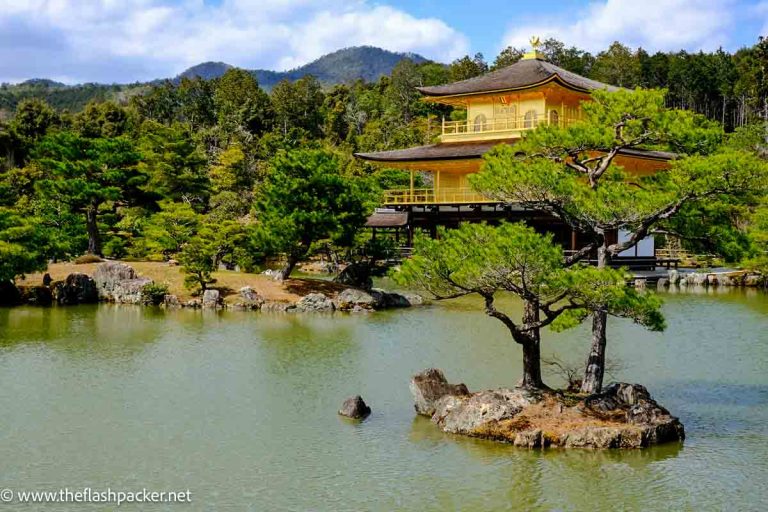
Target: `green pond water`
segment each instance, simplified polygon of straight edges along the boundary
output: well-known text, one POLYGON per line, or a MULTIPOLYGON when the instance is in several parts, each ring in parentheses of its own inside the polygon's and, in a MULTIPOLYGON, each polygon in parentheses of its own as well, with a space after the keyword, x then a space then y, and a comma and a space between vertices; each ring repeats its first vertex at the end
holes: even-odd
MULTIPOLYGON (((442 367, 451 382, 464 381, 472 389, 514 385, 520 374, 520 351, 497 321, 484 317, 477 301, 468 299, 410 310, 363 315, 304 316, 237 312, 166 311, 133 306, 0 309, 0 487, 17 490, 102 489, 191 490, 192 504, 121 506, 133 510, 661 510, 768 510, 768 294, 739 290, 722 293, 665 295, 669 330, 653 334, 624 321, 610 323, 610 356, 624 363, 619 379, 643 384, 685 424, 688 438, 683 445, 668 445, 640 451, 521 450, 508 445, 441 434, 428 420, 415 417, 408 388, 409 376, 428 366, 442 367), (373 408, 373 414, 361 424, 344 420, 335 413, 345 397, 360 393, 373 408)), ((545 335, 543 352, 579 362, 587 352, 587 326, 566 333, 545 335)), ((33 505, 0 504, 0 510, 112 510, 115 506, 33 505)))

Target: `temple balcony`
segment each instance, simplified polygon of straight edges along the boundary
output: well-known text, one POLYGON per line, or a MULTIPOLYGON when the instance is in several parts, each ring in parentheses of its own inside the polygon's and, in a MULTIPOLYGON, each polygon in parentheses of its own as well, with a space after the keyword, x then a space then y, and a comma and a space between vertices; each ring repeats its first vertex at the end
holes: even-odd
POLYGON ((481 115, 472 120, 448 121, 443 120, 441 142, 450 142, 473 141, 500 139, 510 139, 521 138, 524 132, 532 130, 542 125, 549 125, 568 126, 577 120, 561 118, 553 111, 548 118, 542 113, 528 112, 525 116, 490 118, 481 115))
POLYGON ((465 204, 492 203, 497 203, 498 201, 492 200, 478 193, 470 187, 454 188, 444 188, 442 187, 438 189, 430 188, 402 189, 393 189, 384 191, 384 196, 383 205, 388 206, 409 205, 465 204))

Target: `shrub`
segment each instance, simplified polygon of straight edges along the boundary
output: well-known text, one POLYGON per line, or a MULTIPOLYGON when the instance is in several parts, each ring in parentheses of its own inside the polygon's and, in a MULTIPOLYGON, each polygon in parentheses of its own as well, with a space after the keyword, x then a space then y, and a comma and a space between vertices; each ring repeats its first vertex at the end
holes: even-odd
POLYGON ((83 255, 78 257, 74 261, 75 264, 80 264, 99 263, 105 261, 100 257, 91 253, 87 253, 83 255))
POLYGON ((164 284, 149 283, 143 286, 141 293, 143 303, 153 305, 158 305, 162 303, 169 290, 168 286, 164 284))

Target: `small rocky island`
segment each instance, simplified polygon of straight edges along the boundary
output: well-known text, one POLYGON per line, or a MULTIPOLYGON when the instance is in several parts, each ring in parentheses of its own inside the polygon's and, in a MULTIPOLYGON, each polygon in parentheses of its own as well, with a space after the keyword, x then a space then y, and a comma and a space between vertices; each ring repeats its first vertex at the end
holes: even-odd
POLYGON ((417 413, 428 417, 444 432, 510 443, 516 446, 531 448, 553 447, 576 448, 644 448, 652 445, 683 440, 685 436, 683 424, 652 398, 646 388, 640 384, 613 383, 605 387, 601 394, 581 395, 563 392, 523 388, 502 388, 471 393, 464 384, 450 384, 439 369, 427 369, 411 378, 410 387, 417 413))

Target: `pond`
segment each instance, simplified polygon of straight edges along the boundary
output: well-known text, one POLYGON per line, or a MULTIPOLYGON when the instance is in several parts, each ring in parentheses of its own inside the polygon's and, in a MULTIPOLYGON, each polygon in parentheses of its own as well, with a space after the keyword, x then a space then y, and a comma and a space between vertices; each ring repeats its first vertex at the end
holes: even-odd
MULTIPOLYGON (((0 309, 0 487, 17 490, 100 489, 191 490, 192 505, 155 505, 156 510, 668 510, 765 510, 768 506, 768 295, 748 289, 713 293, 665 294, 668 331, 654 334, 623 320, 609 325, 609 355, 623 366, 616 378, 642 383, 685 424, 688 438, 683 445, 668 445, 641 451, 528 450, 440 433, 428 420, 415 417, 408 388, 409 376, 428 366, 440 367, 451 382, 465 381, 471 390, 513 385, 520 376, 520 351, 498 322, 483 316, 478 299, 465 299, 408 310, 359 315, 318 316, 176 310, 110 306, 0 309), (362 424, 348 421, 335 414, 344 398, 360 393, 374 410, 362 424)), ((580 362, 587 352, 588 328, 584 326, 564 333, 546 333, 542 353, 580 362)), ((80 510, 82 505, 58 504, 54 510, 80 510)), ((29 506, 6 504, 2 510, 30 510, 29 506)), ((153 507, 123 505, 139 511, 153 507)), ((550 375, 549 384, 562 384, 550 375)))

